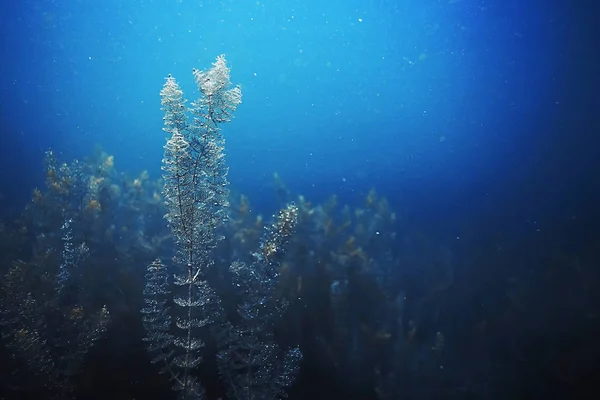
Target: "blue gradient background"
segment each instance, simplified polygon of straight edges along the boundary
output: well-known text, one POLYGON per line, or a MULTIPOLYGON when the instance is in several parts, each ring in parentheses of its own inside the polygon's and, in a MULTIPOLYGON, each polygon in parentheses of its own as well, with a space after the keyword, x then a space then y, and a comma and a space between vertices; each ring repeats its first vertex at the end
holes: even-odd
MULTIPOLYGON (((233 82, 242 86, 243 100, 232 123, 223 126, 232 190, 249 196, 253 212, 271 216, 279 206, 272 174, 278 173, 294 195, 302 194, 315 205, 336 193, 339 203, 361 209, 371 187, 389 200, 390 208, 398 213, 397 230, 416 240, 403 242, 402 249, 431 243, 431 264, 427 258, 402 267, 402 275, 416 282, 435 267, 436 251, 451 258, 455 281, 443 315, 434 315, 458 359, 454 384, 483 383, 493 398, 502 397, 504 382, 518 385, 525 398, 578 398, 574 391, 596 391, 600 332, 597 306, 600 227, 600 2, 596 0, 251 0, 202 1, 196 0, 121 0, 1 1, 0 5, 0 231, 23 210, 36 186, 44 186, 43 155, 51 147, 62 162, 89 156, 98 144, 115 157, 116 170, 135 176, 148 169, 151 178, 159 177, 165 139, 159 93, 168 73, 176 76, 190 102, 198 96, 192 77, 192 68, 207 69, 219 54, 226 54, 233 82), (526 307, 514 318, 504 312, 516 279, 521 279, 526 307), (476 322, 486 334, 473 334, 471 324, 476 322)), ((142 393, 156 378, 146 378, 147 359, 131 360, 129 350, 116 346, 104 371, 107 386, 81 386, 101 398, 105 393, 142 393), (114 392, 110 382, 123 384, 125 392, 114 392)), ((303 389, 335 391, 318 373, 303 389)), ((131 339, 125 335, 114 342, 125 348, 131 339)), ((429 247, 415 248, 415 254, 425 253, 429 247)))
MULTIPOLYGON (((232 70, 232 82, 242 85, 244 98, 233 122, 224 128, 232 184, 260 207, 273 211, 272 174, 277 171, 292 190, 318 202, 335 192, 346 202, 355 202, 373 187, 412 214, 434 223, 473 217, 473 210, 488 214, 499 208, 518 209, 518 218, 536 218, 541 206, 554 211, 557 190, 565 195, 598 152, 581 138, 591 127, 583 121, 597 102, 573 105, 597 89, 596 82, 585 81, 573 70, 598 53, 580 23, 586 12, 580 13, 576 2, 431 0, 315 1, 106 1, 23 1, 2 5, 1 117, 3 171, 19 171, 2 176, 3 201, 28 197, 34 184, 42 184, 42 153, 50 146, 65 160, 89 154, 96 143, 115 156, 117 169, 136 173, 147 168, 153 177, 160 174, 163 140, 159 93, 164 77, 170 73, 178 79, 190 101, 197 96, 190 69, 209 67, 217 55, 225 53, 232 70)), ((559 200, 575 208, 568 196, 559 200)))

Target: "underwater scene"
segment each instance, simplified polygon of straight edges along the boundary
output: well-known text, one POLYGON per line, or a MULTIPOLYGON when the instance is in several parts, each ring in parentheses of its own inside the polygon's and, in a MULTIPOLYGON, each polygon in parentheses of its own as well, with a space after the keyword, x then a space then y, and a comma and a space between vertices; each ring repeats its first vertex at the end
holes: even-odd
POLYGON ((592 1, 490 0, 25 0, 0 4, 1 38, 0 122, 0 399, 212 399, 216 400, 321 399, 333 400, 597 398, 600 364, 600 194, 599 186, 600 34, 593 18, 600 10, 592 1))

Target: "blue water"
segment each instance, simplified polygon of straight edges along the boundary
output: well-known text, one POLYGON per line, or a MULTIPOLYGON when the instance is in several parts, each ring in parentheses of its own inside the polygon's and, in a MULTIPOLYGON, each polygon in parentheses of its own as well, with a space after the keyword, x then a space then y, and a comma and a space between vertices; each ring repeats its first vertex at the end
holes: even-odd
MULTIPOLYGON (((152 179, 159 177, 165 142, 159 92, 168 73, 176 77, 190 103, 198 97, 191 69, 207 69, 219 54, 225 54, 233 83, 242 86, 243 98, 233 121, 223 127, 232 190, 248 195, 256 212, 271 216, 279 206, 272 177, 277 173, 291 192, 318 204, 337 194, 340 204, 362 205, 370 189, 387 198, 408 229, 425 233, 451 248, 457 258, 480 244, 472 238, 484 238, 491 248, 516 248, 527 259, 529 244, 548 239, 548 247, 564 247, 575 252, 592 238, 587 233, 597 230, 599 131, 598 63, 600 59, 593 2, 522 0, 363 0, 241 1, 170 0, 38 1, 24 0, 0 5, 0 130, 0 204, 2 216, 16 214, 31 197, 32 189, 43 185, 43 154, 50 147, 64 161, 86 158, 98 144, 114 157, 116 169, 134 176, 147 169, 152 179), (463 248, 459 243, 466 234, 474 247, 463 248)), ((517 271, 524 262, 522 258, 506 268, 517 271)), ((481 271, 483 282, 494 279, 481 271)))
POLYGON ((189 100, 197 97, 190 70, 206 68, 218 54, 225 54, 232 69, 232 81, 243 86, 243 102, 234 121, 225 131, 231 182, 243 192, 260 194, 276 170, 297 192, 321 198, 334 192, 359 197, 373 185, 386 195, 406 199, 430 198, 444 192, 459 205, 472 198, 483 202, 495 186, 519 179, 536 161, 535 147, 548 140, 549 119, 565 107, 561 69, 567 61, 567 8, 538 2, 406 1, 273 2, 179 1, 25 2, 3 7, 2 105, 4 132, 33 164, 48 146, 68 158, 84 156, 97 142, 114 157, 119 168, 130 171, 145 169, 157 174, 164 141, 158 92, 166 75, 170 73, 180 81, 189 100))

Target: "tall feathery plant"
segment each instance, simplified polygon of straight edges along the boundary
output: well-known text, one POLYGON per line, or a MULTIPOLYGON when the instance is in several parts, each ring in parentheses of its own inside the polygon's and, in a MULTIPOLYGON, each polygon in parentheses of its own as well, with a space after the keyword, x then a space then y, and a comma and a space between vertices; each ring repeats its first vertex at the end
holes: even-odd
POLYGON ((157 355, 154 361, 162 363, 164 372, 169 373, 175 383, 175 389, 180 391, 182 399, 203 398, 203 389, 191 372, 201 361, 200 350, 204 345, 197 334, 197 330, 211 323, 219 314, 221 309, 218 298, 203 278, 204 274, 214 263, 211 253, 222 238, 218 231, 225 220, 228 203, 228 193, 227 168, 224 161, 224 139, 220 130, 220 125, 231 120, 233 112, 241 102, 241 91, 239 87, 231 87, 230 73, 224 56, 219 56, 208 71, 192 70, 201 97, 188 108, 181 89, 173 77, 168 76, 161 92, 161 102, 164 113, 164 129, 170 136, 166 143, 163 161, 164 194, 167 213, 165 217, 173 234, 176 252, 173 262, 180 268, 180 272, 174 275, 174 284, 180 288, 173 298, 174 305, 182 311, 175 319, 176 333, 171 333, 172 322, 168 306, 171 297, 168 273, 165 266, 160 260, 156 260, 148 267, 146 287, 144 291, 146 306, 142 311, 149 349, 157 355))

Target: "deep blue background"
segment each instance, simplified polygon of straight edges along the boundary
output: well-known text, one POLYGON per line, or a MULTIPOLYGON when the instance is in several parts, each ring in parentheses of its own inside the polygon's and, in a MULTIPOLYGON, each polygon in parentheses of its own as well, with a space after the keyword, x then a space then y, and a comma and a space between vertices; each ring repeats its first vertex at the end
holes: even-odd
MULTIPOLYGON (((136 175, 146 168, 152 177, 159 177, 164 141, 159 92, 167 74, 176 76, 190 102, 197 97, 191 68, 207 69, 218 54, 226 54, 233 82, 242 86, 243 101, 233 122, 223 127, 233 190, 247 194, 257 211, 270 215, 278 208, 272 176, 277 171, 294 194, 302 194, 315 203, 337 193, 339 202, 362 206, 370 187, 387 197, 408 232, 425 231, 455 256, 456 283, 448 325, 477 317, 477 312, 493 315, 501 307, 492 301, 479 307, 481 299, 498 300, 507 276, 532 276, 527 287, 533 299, 527 326, 507 326, 485 336, 488 348, 511 336, 503 331, 517 330, 533 348, 523 352, 530 358, 510 360, 504 373, 531 372, 518 378, 532 383, 532 392, 556 395, 555 387, 546 384, 544 369, 563 355, 556 343, 566 344, 573 361, 567 366, 582 366, 590 386, 598 390, 592 366, 598 364, 597 315, 562 303, 571 287, 540 285, 547 255, 565 249, 576 262, 580 256, 589 265, 597 265, 600 218, 600 140, 600 9, 597 1, 587 0, 264 0, 197 1, 187 0, 135 1, 111 0, 49 1, 20 0, 0 3, 0 217, 21 212, 34 187, 43 185, 43 154, 50 146, 63 161, 89 156, 97 143, 114 156, 116 169, 136 175), (495 251, 510 247, 515 258, 494 266, 495 251), (463 265, 469 255, 490 265, 463 265)), ((476 376, 482 368, 465 354, 466 364, 476 376)), ((418 266, 410 266, 409 272, 419 274, 418 266)))
POLYGON ((3 209, 20 208, 35 185, 42 185, 42 153, 50 146, 65 160, 88 155, 97 142, 115 157, 117 169, 137 174, 145 168, 158 177, 164 142, 159 94, 164 77, 170 73, 178 79, 190 101, 197 96, 190 69, 209 67, 218 54, 225 53, 232 70, 232 82, 242 85, 244 98, 233 122, 224 128, 232 187, 248 194, 255 206, 271 213, 275 207, 271 175, 277 171, 292 190, 317 202, 336 192, 344 202, 355 202, 373 187, 421 223, 431 222, 452 235, 461 221, 487 218, 505 221, 509 213, 515 228, 532 221, 582 217, 582 208, 597 199, 596 165, 599 99, 597 71, 599 48, 593 29, 592 1, 472 1, 464 0, 274 1, 132 1, 108 0, 104 1, 33 1, 3 2, 0 9, 2 25, 0 59, 1 176, 0 199, 3 209))

